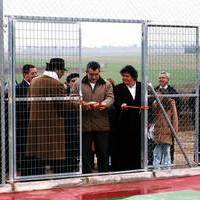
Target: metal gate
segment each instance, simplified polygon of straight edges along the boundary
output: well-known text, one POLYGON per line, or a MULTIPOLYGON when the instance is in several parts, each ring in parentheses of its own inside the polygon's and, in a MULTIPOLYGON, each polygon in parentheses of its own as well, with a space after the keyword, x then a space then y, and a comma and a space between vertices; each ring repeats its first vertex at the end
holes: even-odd
MULTIPOLYGON (((186 164, 187 162, 191 163, 198 162, 199 156, 199 146, 198 142, 199 132, 199 55, 198 47, 199 43, 199 28, 195 26, 188 26, 154 25, 147 25, 148 57, 147 61, 148 71, 148 75, 149 81, 153 86, 166 112, 168 112, 168 108, 164 105, 168 100, 168 104, 174 100, 176 105, 178 120, 178 129, 175 133, 177 137, 172 137, 170 142, 165 140, 161 142, 160 131, 164 132, 165 126, 159 131, 158 124, 162 124, 162 115, 160 112, 161 109, 159 104, 155 99, 151 90, 149 90, 148 100, 150 108, 148 114, 148 164, 150 168, 153 164, 157 168, 163 167, 167 165, 174 166, 186 164), (170 151, 171 159, 169 157, 165 163, 162 155, 160 155, 161 149, 161 145, 164 141, 171 147, 166 151, 170 151), (167 84, 163 83, 167 80, 167 84), (169 158, 172 162, 168 162, 169 158)), ((171 119, 171 125, 175 122, 171 119)))
MULTIPOLYGON (((87 22, 132 23, 140 23, 142 26, 142 77, 142 105, 146 106, 149 104, 150 109, 142 111, 141 135, 142 135, 141 155, 142 171, 152 167, 155 154, 155 148, 156 144, 150 133, 151 126, 157 124, 159 119, 158 112, 163 104, 165 112, 167 109, 162 102, 162 98, 174 100, 178 111, 177 116, 178 117, 179 129, 175 130, 176 138, 173 137, 170 145, 171 153, 171 163, 168 163, 169 167, 180 165, 190 164, 194 161, 198 163, 199 151, 198 139, 199 127, 199 54, 198 48, 199 40, 199 28, 195 26, 182 26, 152 25, 145 21, 123 20, 60 18, 24 17, 9 17, 9 50, 8 54, 9 58, 9 77, 5 84, 6 90, 2 86, 2 91, 8 91, 8 97, 3 105, 4 101, 1 101, 3 107, 8 108, 8 116, 4 116, 5 130, 5 137, 9 135, 9 160, 9 179, 11 182, 15 180, 29 180, 65 177, 80 175, 82 170, 81 161, 81 110, 80 106, 74 108, 74 104, 79 105, 80 93, 66 95, 62 97, 53 95, 47 96, 24 96, 25 88, 20 88, 16 89, 16 81, 19 86, 27 72, 21 70, 27 65, 31 65, 34 69, 37 68, 38 74, 42 74, 45 69, 53 58, 61 58, 65 61, 69 74, 74 73, 78 73, 80 77, 82 76, 81 55, 81 35, 80 22, 87 22), (51 106, 67 102, 70 106, 59 109, 63 114, 64 124, 60 124, 60 118, 53 121, 59 122, 59 126, 55 125, 52 129, 53 134, 61 127, 65 127, 65 134, 62 141, 57 142, 58 151, 53 154, 53 158, 58 158, 63 152, 60 147, 64 147, 64 153, 69 159, 53 159, 50 157, 43 159, 37 159, 34 155, 46 155, 45 152, 52 152, 51 146, 52 142, 51 137, 48 135, 45 142, 37 138, 37 142, 28 138, 30 131, 29 114, 31 107, 35 106, 41 108, 40 104, 47 108, 51 103, 51 106), (160 94, 156 93, 156 97, 161 100, 161 107, 159 101, 155 107, 154 105, 156 101, 155 95, 147 85, 151 83, 155 88, 156 92, 160 92, 158 80, 160 75, 165 75, 173 89, 160 94), (34 144, 37 146, 31 153, 27 155, 27 149, 34 144), (40 143, 39 147, 35 143, 40 143)), ((46 135, 46 130, 43 122, 45 118, 51 118, 48 110, 43 109, 39 127, 46 135)), ((41 137, 43 132, 41 134, 33 132, 41 137)), ((42 111, 37 109, 36 113, 42 111)), ((52 125, 53 119, 49 124, 52 125)))
MULTIPOLYGON (((8 84, 9 92, 9 140, 9 168, 10 180, 17 179, 30 180, 53 177, 63 177, 70 176, 81 173, 81 146, 80 142, 81 122, 81 114, 80 105, 74 108, 72 104, 78 104, 80 97, 80 93, 72 94, 67 92, 69 85, 66 79, 65 96, 61 96, 50 88, 51 92, 42 91, 44 95, 34 96, 27 96, 27 88, 31 84, 29 82, 27 87, 24 81, 25 77, 30 75, 30 81, 36 76, 41 76, 53 58, 60 58, 64 60, 68 74, 75 74, 81 76, 81 62, 80 58, 81 46, 81 33, 80 24, 60 19, 49 18, 41 19, 32 18, 18 19, 14 19, 10 16, 9 21, 9 47, 10 69, 8 84), (30 124, 29 119, 40 112, 39 119, 34 119, 42 132, 36 131, 35 126, 30 124), (33 148, 30 154, 26 154, 30 147, 33 148), (54 109, 55 113, 50 113, 50 108, 54 109), (31 109, 35 106, 36 110, 31 113, 31 109), (47 128, 47 123, 51 128, 51 130, 47 128), (52 152, 50 155, 48 152, 52 152)), ((36 89, 43 90, 43 84, 36 89)))
MULTIPOLYGON (((9 151, 7 151, 9 166, 7 170, 9 175, 9 181, 13 182, 17 180, 31 180, 79 176, 82 172, 81 132, 82 122, 82 115, 81 108, 79 104, 81 96, 81 90, 77 93, 69 94, 63 97, 53 95, 31 96, 31 92, 27 93, 27 89, 23 84, 23 80, 27 73, 27 67, 31 68, 34 76, 42 74, 51 62, 51 58, 62 58, 66 62, 65 66, 68 70, 68 74, 79 74, 80 79, 82 75, 81 56, 81 30, 80 23, 85 22, 129 23, 130 24, 138 23, 142 25, 145 21, 131 20, 92 19, 76 18, 27 17, 21 16, 8 16, 8 57, 9 61, 8 74, 8 80, 6 80, 6 86, 8 93, 7 103, 8 111, 7 121, 8 121, 6 134, 10 138, 5 140, 9 142, 9 151), (43 107, 50 105, 59 104, 67 101, 70 106, 65 108, 64 105, 60 111, 64 114, 64 124, 55 125, 52 129, 52 134, 62 127, 65 127, 65 140, 57 142, 57 148, 65 147, 65 153, 68 159, 56 159, 62 154, 61 150, 53 152, 51 146, 51 136, 46 133, 47 127, 52 127, 53 122, 50 120, 47 125, 42 124, 46 118, 51 119, 50 112, 47 108, 43 110, 43 107), (42 156, 48 154, 51 151, 54 158, 50 157, 43 159, 38 159, 36 155, 42 156), (41 132, 34 132, 36 125, 31 124, 34 120, 42 122, 37 126, 41 132), (40 112, 42 117, 38 119, 33 117, 40 112), (47 138, 46 142, 40 140, 43 136, 47 138), (35 105, 36 111, 31 110, 35 105), (41 108, 41 104, 44 104, 41 110, 36 108, 41 108), (74 104, 79 106, 74 109, 74 104), (30 153, 30 147, 33 148, 30 153), (30 141, 30 134, 32 138, 30 141)), ((142 156, 141 161, 143 170, 147 167, 145 158, 146 153, 144 137, 142 137, 142 156)), ((143 39, 144 43, 142 51, 145 50, 146 39, 143 39)), ((37 77, 33 77, 32 81, 36 83, 37 77)), ((143 136, 143 130, 145 126, 142 126, 141 133, 143 136)), ((58 133, 54 138, 61 137, 58 133)), ((38 89, 44 89, 42 84, 38 89)))

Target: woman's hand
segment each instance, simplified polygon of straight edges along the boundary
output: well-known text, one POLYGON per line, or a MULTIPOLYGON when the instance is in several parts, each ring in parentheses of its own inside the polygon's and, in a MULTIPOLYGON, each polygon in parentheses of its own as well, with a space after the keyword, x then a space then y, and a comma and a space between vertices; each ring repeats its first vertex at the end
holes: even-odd
POLYGON ((124 103, 122 104, 121 105, 121 109, 123 110, 127 110, 127 105, 128 104, 124 103))

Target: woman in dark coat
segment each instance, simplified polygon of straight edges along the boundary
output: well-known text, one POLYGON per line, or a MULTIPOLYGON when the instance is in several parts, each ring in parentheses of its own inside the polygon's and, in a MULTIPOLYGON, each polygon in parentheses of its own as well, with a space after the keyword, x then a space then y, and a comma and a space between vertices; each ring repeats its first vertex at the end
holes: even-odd
POLYGON ((120 71, 122 78, 123 83, 116 85, 114 89, 115 103, 114 103, 116 110, 116 132, 112 142, 113 146, 112 165, 112 169, 115 171, 120 171, 137 169, 141 169, 141 120, 140 109, 136 108, 130 108, 126 106, 132 106, 141 107, 141 83, 137 81, 138 74, 134 67, 130 65, 127 65, 120 71))

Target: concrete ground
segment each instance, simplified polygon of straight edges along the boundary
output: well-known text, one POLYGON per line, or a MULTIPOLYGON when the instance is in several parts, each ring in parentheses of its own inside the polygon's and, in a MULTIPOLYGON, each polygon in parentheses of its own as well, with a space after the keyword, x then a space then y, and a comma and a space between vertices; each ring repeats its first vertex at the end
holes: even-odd
POLYGON ((57 180, 41 181, 32 182, 16 183, 12 188, 16 192, 0 194, 0 200, 69 200, 90 200, 116 198, 124 198, 135 195, 140 195, 158 193, 163 192, 176 191, 193 190, 200 191, 200 168, 191 168, 193 169, 172 170, 168 171, 146 172, 131 173, 127 174, 119 175, 121 174, 89 177, 81 177, 83 178, 57 180))

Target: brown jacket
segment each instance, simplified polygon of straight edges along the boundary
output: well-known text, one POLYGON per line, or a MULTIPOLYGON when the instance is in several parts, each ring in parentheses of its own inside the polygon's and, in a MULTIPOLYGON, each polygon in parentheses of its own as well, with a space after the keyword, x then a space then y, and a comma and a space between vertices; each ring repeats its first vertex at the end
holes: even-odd
MULTIPOLYGON (((30 102, 30 120, 27 132, 27 145, 26 150, 27 156, 35 157, 35 158, 44 160, 46 159, 50 160, 54 160, 65 159, 65 138, 64 115, 64 101, 50 101, 52 100, 44 101, 38 101, 34 100, 30 102)), ((59 81, 47 76, 43 75, 43 76, 37 78, 33 80, 30 87, 29 96, 32 97, 64 97, 64 88, 63 84, 59 81)))
MULTIPOLYGON (((166 119, 165 119, 164 115, 160 109, 156 111, 157 112, 155 124, 154 129, 154 142, 157 144, 168 144, 172 145, 172 140, 173 136, 170 128, 168 124, 166 119)), ((176 106, 170 106, 170 108, 167 112, 169 118, 176 132, 178 131, 178 118, 176 106)))
MULTIPOLYGON (((113 104, 114 100, 113 90, 112 86, 109 82, 104 80, 100 77, 98 81, 96 83, 94 90, 92 90, 91 86, 87 77, 87 76, 83 78, 82 83, 82 89, 83 101, 90 102, 88 101, 93 101, 101 103, 106 103, 108 108, 113 104)), ((82 120, 83 124, 82 129, 83 127, 83 132, 104 131, 109 131, 110 129, 108 114, 108 109, 102 110, 103 111, 85 110, 83 108, 83 118, 82 120)))

